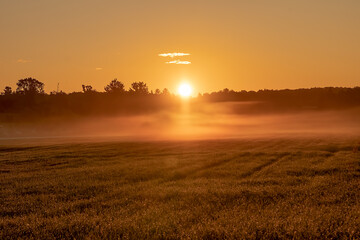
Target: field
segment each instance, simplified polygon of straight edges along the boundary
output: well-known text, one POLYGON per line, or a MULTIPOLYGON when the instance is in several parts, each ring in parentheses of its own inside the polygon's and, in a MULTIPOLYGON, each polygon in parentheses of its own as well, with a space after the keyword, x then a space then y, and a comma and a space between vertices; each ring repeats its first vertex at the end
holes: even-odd
POLYGON ((0 152, 0 239, 62 239, 102 238, 149 239, 226 239, 274 239, 278 238, 311 239, 360 239, 360 153, 355 150, 356 139, 309 138, 279 138, 274 139, 150 142, 91 142, 35 144, 1 144, 0 152))

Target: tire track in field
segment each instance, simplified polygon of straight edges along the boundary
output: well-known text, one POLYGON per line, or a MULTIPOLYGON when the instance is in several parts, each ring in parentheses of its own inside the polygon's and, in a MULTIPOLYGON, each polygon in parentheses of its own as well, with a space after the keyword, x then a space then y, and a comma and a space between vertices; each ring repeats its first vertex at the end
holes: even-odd
POLYGON ((282 155, 276 158, 273 158, 266 162, 252 169, 251 170, 240 175, 240 178, 245 178, 250 177, 263 170, 270 167, 275 164, 279 162, 285 158, 286 157, 290 155, 289 153, 284 153, 286 154, 280 154, 282 155))
MULTIPOLYGON (((196 174, 225 164, 232 161, 248 155, 248 153, 239 154, 238 155, 223 159, 223 160, 216 161, 206 164, 201 167, 181 172, 176 172, 170 177, 163 181, 165 182, 170 181, 181 180, 196 174)), ((270 160, 260 165, 255 167, 249 171, 244 173, 239 176, 240 179, 250 177, 263 170, 270 167, 284 159, 286 157, 290 155, 290 153, 282 153, 277 157, 273 158, 270 160)))
POLYGON ((181 172, 175 172, 171 177, 166 179, 165 182, 170 181, 180 180, 196 174, 199 172, 205 171, 216 167, 220 166, 244 156, 244 154, 240 154, 234 156, 217 161, 211 162, 200 167, 193 169, 181 172))

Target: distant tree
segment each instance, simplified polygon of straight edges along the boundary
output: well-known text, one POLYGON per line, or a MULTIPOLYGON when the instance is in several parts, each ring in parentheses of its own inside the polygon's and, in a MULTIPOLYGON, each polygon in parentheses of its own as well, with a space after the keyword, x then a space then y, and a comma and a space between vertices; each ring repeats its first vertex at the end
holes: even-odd
POLYGON ((91 93, 96 91, 92 89, 94 88, 90 85, 82 85, 83 92, 86 93, 91 93))
POLYGON ((170 95, 170 93, 168 89, 166 88, 164 88, 162 92, 163 95, 170 95))
POLYGON ((21 94, 30 95, 39 94, 43 94, 44 92, 44 83, 32 78, 26 78, 18 81, 17 86, 16 92, 21 94))
POLYGON ((161 93, 160 89, 156 89, 155 92, 156 95, 160 95, 161 93))
POLYGON ((227 88, 226 88, 222 90, 223 93, 228 94, 229 93, 229 89, 227 88))
POLYGON ((7 85, 4 89, 3 95, 11 95, 12 93, 12 88, 8 86, 7 85))
POLYGON ((50 95, 66 95, 66 93, 62 91, 57 92, 59 91, 52 91, 51 90, 50 95))
POLYGON ((125 91, 124 84, 116 79, 115 79, 111 81, 104 89, 107 93, 124 93, 125 91))
POLYGON ((137 94, 142 94, 144 95, 149 93, 148 86, 147 87, 146 83, 142 82, 135 82, 131 84, 132 88, 131 87, 130 92, 133 92, 137 94))

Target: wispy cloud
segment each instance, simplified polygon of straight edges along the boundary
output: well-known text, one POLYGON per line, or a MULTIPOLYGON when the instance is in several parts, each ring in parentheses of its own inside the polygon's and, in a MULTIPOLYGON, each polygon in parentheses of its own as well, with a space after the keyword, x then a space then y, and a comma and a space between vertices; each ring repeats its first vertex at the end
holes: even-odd
POLYGON ((175 61, 170 61, 165 63, 168 64, 180 64, 187 65, 192 63, 189 61, 173 60, 175 61))
POLYGON ((100 67, 98 67, 94 69, 97 71, 100 71, 104 69, 100 67))
POLYGON ((33 61, 24 59, 19 59, 18 58, 17 63, 21 63, 24 64, 25 63, 29 63, 33 61))
POLYGON ((161 53, 163 54, 159 54, 159 56, 164 57, 170 57, 172 58, 177 57, 188 56, 191 54, 187 53, 161 53))

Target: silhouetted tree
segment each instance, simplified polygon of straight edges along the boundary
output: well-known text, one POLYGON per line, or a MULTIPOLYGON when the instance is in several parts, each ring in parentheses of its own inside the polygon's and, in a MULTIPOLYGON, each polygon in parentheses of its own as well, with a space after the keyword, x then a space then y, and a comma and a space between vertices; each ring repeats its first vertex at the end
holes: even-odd
POLYGON ((162 92, 163 95, 170 95, 170 93, 168 89, 166 88, 164 88, 162 92))
POLYGON ((96 91, 92 89, 94 88, 90 85, 82 85, 82 88, 84 93, 89 93, 94 92, 96 91))
POLYGON ((149 92, 148 88, 146 84, 147 83, 141 82, 135 82, 131 84, 132 88, 131 90, 130 88, 130 92, 133 92, 137 94, 148 94, 149 92))
POLYGON ((7 85, 4 89, 3 95, 8 95, 12 94, 12 88, 8 86, 7 85))
POLYGON ((44 83, 32 78, 26 78, 18 81, 17 86, 16 92, 18 93, 27 95, 40 94, 44 93, 44 83))
POLYGON ((160 89, 156 89, 155 92, 156 95, 160 95, 161 93, 160 89))
POLYGON ((115 93, 113 94, 118 93, 116 94, 120 93, 124 93, 125 91, 124 84, 116 79, 112 80, 104 89, 107 93, 115 93))
POLYGON ((66 93, 62 91, 57 92, 59 91, 52 91, 51 90, 50 95, 66 95, 66 93))
POLYGON ((229 93, 229 89, 227 88, 223 89, 222 91, 224 94, 228 94, 229 93))

